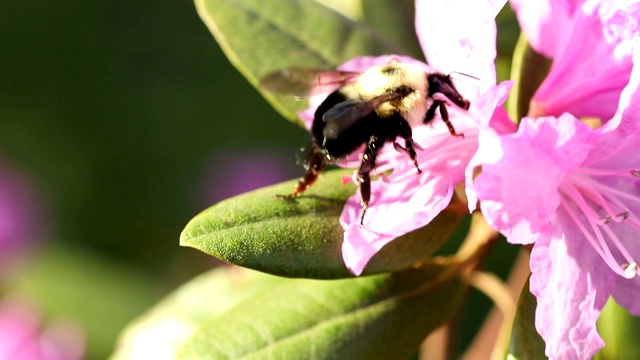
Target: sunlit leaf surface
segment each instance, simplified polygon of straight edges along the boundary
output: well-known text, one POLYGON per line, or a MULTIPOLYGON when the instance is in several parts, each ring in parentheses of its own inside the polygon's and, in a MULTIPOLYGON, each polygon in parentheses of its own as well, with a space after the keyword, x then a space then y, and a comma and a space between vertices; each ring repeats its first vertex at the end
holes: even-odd
MULTIPOLYGON (((352 276, 344 265, 341 252, 343 232, 339 219, 344 203, 356 190, 355 185, 341 185, 340 177, 350 172, 342 170, 328 171, 304 195, 292 200, 281 199, 275 196, 290 194, 297 180, 280 184, 238 196, 221 202, 204 211, 189 222, 181 236, 181 245, 193 247, 231 263, 281 276, 327 279, 348 277, 352 276)), ((428 226, 408 234, 392 242, 376 255, 365 270, 365 274, 370 274, 404 269, 427 258, 447 240, 462 218, 462 212, 445 211, 428 226)))

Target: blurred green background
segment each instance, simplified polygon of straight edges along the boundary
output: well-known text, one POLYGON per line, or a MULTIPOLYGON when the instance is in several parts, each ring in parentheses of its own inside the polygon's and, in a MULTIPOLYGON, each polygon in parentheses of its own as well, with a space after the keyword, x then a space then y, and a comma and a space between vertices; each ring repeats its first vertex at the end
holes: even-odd
POLYGON ((207 203, 202 198, 203 177, 214 153, 226 150, 259 149, 267 145, 290 155, 295 165, 296 138, 303 140, 304 132, 281 120, 275 113, 227 62, 189 2, 90 2, 70 1, 63 5, 48 2, 27 1, 5 7, 1 33, 3 45, 0 108, 1 113, 0 142, 2 150, 40 181, 55 215, 55 237, 77 245, 90 246, 122 259, 141 261, 160 270, 166 268, 163 258, 175 252, 176 239, 184 223, 207 203))
POLYGON ((229 183, 251 187, 297 177, 301 170, 295 162, 299 147, 306 145, 305 131, 283 120, 229 64, 189 1, 64 1, 29 0, 5 3, 0 18, 0 153, 16 168, 31 178, 43 199, 48 225, 37 252, 17 269, 3 292, 26 294, 48 313, 67 315, 82 322, 89 333, 89 358, 106 358, 118 331, 131 319, 175 286, 214 265, 214 260, 194 250, 178 246, 178 235, 189 219, 215 201, 244 189, 224 187, 229 183))

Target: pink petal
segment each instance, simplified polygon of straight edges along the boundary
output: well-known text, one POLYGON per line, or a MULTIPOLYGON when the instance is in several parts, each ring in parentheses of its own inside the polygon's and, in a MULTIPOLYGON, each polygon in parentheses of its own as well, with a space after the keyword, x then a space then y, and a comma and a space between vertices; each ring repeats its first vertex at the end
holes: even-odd
POLYGON ((502 82, 496 86, 491 87, 485 92, 476 97, 471 104, 469 111, 473 117, 482 121, 479 125, 483 126, 490 126, 500 133, 508 133, 515 132, 517 128, 516 124, 510 119, 502 106, 506 100, 514 83, 512 80, 502 82))
POLYGON ((351 197, 345 205, 340 219, 345 231, 342 251, 345 264, 350 271, 357 275, 361 274, 368 261, 386 244, 398 237, 426 225, 449 204, 453 193, 453 185, 450 178, 440 173, 430 172, 419 175, 409 176, 403 182, 389 183, 377 181, 372 184, 372 196, 371 205, 365 216, 364 227, 360 227, 359 223, 362 210, 359 193, 351 197))
MULTIPOLYGON (((615 288, 613 295, 616 302, 625 308, 632 314, 636 316, 640 316, 640 289, 640 276, 629 279, 619 276, 615 278, 615 288)), ((608 225, 618 237, 628 252, 637 258, 640 257, 640 242, 637 241, 638 237, 637 230, 623 223, 613 223, 608 225)), ((628 210, 633 214, 640 214, 640 204, 628 210)), ((636 182, 635 195, 640 195, 640 185, 636 182)), ((629 191, 630 189, 621 188, 620 191, 629 191)))
POLYGON ((566 226, 554 228, 552 237, 540 237, 536 243, 531 254, 531 269, 530 290, 537 297, 536 328, 546 343, 546 355, 553 359, 590 359, 604 344, 596 329, 596 321, 613 288, 615 274, 609 271, 601 271, 604 264, 592 247, 580 240, 581 235, 578 229, 566 226))
MULTIPOLYGON (((600 135, 595 146, 599 150, 589 156, 585 163, 585 167, 596 163, 599 168, 622 169, 640 169, 640 154, 637 150, 640 137, 640 66, 634 66, 629 82, 622 92, 617 111, 613 118, 594 131, 600 135)), ((634 64, 640 64, 640 37, 635 42, 633 57, 634 64)))
POLYGON ((482 171, 475 180, 474 184, 477 195, 481 200, 481 209, 487 220, 494 228, 504 233, 511 243, 527 244, 534 242, 538 237, 548 235, 552 215, 560 203, 559 187, 566 175, 584 161, 592 146, 591 129, 570 115, 566 114, 559 118, 523 119, 517 134, 499 136, 494 132, 487 131, 479 136, 479 150, 471 161, 473 165, 482 165, 482 171))
MULTIPOLYGON (((507 134, 517 132, 517 126, 509 117, 502 105, 506 99, 510 90, 513 85, 513 81, 505 81, 496 87, 493 87, 488 91, 477 98, 472 104, 470 111, 477 115, 483 121, 480 125, 478 139, 484 143, 492 143, 493 137, 499 134, 507 134)), ((479 161, 483 161, 481 156, 475 155, 470 161, 465 171, 465 189, 470 213, 476 209, 478 200, 473 179, 474 179, 476 168, 480 165, 479 161)), ((486 154, 490 156, 493 154, 486 154)))
POLYGON ((615 289, 613 295, 616 302, 622 306, 634 316, 640 316, 640 302, 637 301, 640 297, 640 277, 636 277, 632 279, 626 279, 622 277, 617 277, 615 280, 615 289))
POLYGON ((558 116, 565 112, 569 112, 578 117, 593 116, 608 120, 615 113, 620 93, 628 81, 631 69, 631 41, 639 32, 637 20, 640 15, 640 6, 637 2, 622 1, 598 1, 548 2, 514 1, 522 26, 530 37, 534 48, 553 58, 553 64, 547 77, 536 92, 533 99, 546 115, 558 116))
POLYGON ((38 343, 40 323, 40 314, 35 311, 32 307, 16 300, 12 299, 10 300, 4 300, 0 305, 0 359, 13 359, 36 360, 39 355, 38 343))
MULTIPOLYGON (((640 66, 635 66, 640 64, 640 37, 632 41, 633 49, 631 59, 633 66, 629 81, 621 93, 617 110, 613 118, 598 130, 600 132, 610 132, 621 127, 623 133, 637 132, 640 127, 640 122, 637 120, 640 119, 640 66)), ((621 137, 625 137, 624 133, 621 137)))
POLYGON ((422 47, 429 64, 443 73, 460 72, 480 78, 479 90, 484 91, 487 87, 495 84, 496 30, 495 17, 506 2, 505 0, 484 1, 478 0, 454 0, 444 1, 416 0, 415 5, 416 15, 415 19, 416 31, 422 47))
POLYGON ((573 24, 573 18, 574 14, 583 4, 585 0, 509 0, 512 9, 516 12, 522 31, 527 35, 527 39, 534 50, 546 56, 552 58, 557 54, 560 49, 566 46, 573 24))
POLYGON ((578 117, 589 116, 596 116, 607 120, 615 113, 621 90, 628 82, 632 64, 628 58, 619 59, 613 59, 614 45, 604 42, 601 27, 597 18, 591 17, 583 19, 575 29, 582 34, 573 39, 572 43, 555 59, 548 75, 535 94, 533 100, 541 104, 545 110, 545 114, 558 116, 564 112, 569 112, 578 117))
POLYGON ((456 130, 463 132, 468 132, 470 145, 459 151, 452 158, 449 152, 440 157, 438 149, 445 148, 463 140, 450 135, 444 123, 438 122, 432 126, 423 126, 414 129, 414 139, 423 149, 418 152, 418 163, 426 169, 420 175, 405 153, 393 163, 393 173, 383 181, 379 180, 372 183, 372 191, 370 204, 364 220, 364 227, 359 227, 362 210, 360 193, 356 193, 345 205, 340 219, 342 226, 346 229, 343 244, 343 257, 346 265, 353 274, 360 274, 369 260, 385 245, 396 238, 426 225, 448 205, 452 197, 454 185, 463 179, 463 170, 477 145, 470 131, 477 128, 477 124, 470 118, 459 115, 455 109, 451 109, 450 115, 456 119, 456 130))

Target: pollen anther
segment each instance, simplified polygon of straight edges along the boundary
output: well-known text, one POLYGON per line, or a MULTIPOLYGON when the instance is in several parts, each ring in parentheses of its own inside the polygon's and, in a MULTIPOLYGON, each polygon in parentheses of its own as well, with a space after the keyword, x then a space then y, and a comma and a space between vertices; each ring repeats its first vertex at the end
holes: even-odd
POLYGON ((617 214, 615 217, 617 221, 623 221, 627 219, 630 215, 630 214, 629 210, 626 210, 621 213, 617 214))
POLYGON ((624 271, 624 277, 628 279, 631 279, 637 275, 638 275, 638 263, 634 262, 630 264, 624 264, 623 263, 622 268, 624 271))
POLYGON ((599 225, 605 225, 612 221, 619 222, 626 220, 629 217, 630 213, 628 210, 626 210, 622 212, 615 215, 607 215, 602 217, 595 222, 599 225))
POLYGON ((606 215, 597 220, 596 223, 599 225, 605 225, 609 223, 612 219, 613 218, 609 215, 606 215))

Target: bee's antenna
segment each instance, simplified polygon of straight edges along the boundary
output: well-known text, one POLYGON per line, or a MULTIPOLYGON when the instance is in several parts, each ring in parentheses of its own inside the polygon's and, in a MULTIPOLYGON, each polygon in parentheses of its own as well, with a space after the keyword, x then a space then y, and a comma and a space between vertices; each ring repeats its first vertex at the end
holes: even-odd
POLYGON ((452 71, 447 75, 448 77, 452 75, 450 74, 457 74, 462 75, 475 80, 477 81, 481 80, 479 78, 465 73, 454 71, 452 71))

